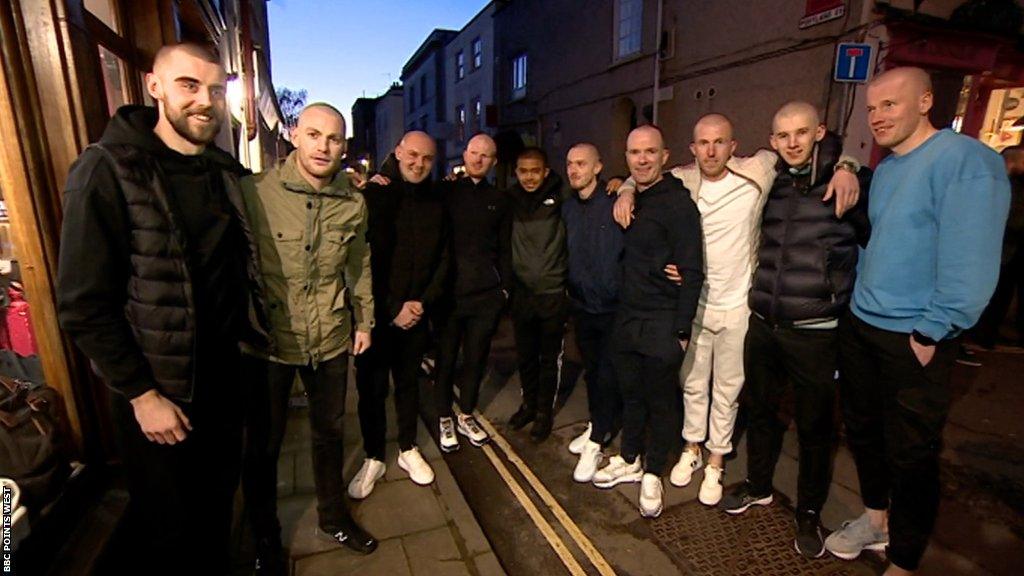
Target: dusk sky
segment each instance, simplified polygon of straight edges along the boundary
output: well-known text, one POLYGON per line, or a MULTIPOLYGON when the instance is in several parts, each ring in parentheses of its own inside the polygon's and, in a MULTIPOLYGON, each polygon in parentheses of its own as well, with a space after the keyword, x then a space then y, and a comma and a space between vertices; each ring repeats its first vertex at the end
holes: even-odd
POLYGON ((275 88, 307 89, 309 102, 325 101, 336 106, 345 114, 351 135, 350 111, 354 100, 361 96, 373 97, 382 94, 393 81, 399 81, 402 67, 434 28, 460 29, 487 4, 486 0, 271 0, 267 3, 271 43, 272 73, 275 88))

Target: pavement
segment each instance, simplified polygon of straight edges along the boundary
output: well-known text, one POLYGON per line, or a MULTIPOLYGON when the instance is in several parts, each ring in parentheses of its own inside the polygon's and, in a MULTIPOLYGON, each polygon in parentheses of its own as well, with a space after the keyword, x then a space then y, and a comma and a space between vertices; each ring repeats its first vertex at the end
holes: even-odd
MULTIPOLYGON (((364 556, 316 536, 317 519, 315 489, 313 482, 307 407, 291 407, 279 464, 278 501, 283 543, 291 555, 291 574, 298 576, 353 574, 400 576, 501 576, 506 575, 438 449, 420 423, 420 450, 435 471, 435 483, 426 487, 415 485, 397 465, 396 427, 393 402, 388 399, 388 417, 387 472, 368 499, 350 504, 353 515, 360 525, 379 540, 379 547, 374 553, 364 556)), ((352 375, 346 401, 344 479, 350 480, 362 464, 363 454, 356 410, 357 396, 352 375)), ((251 551, 243 542, 236 574, 251 574, 251 551)))

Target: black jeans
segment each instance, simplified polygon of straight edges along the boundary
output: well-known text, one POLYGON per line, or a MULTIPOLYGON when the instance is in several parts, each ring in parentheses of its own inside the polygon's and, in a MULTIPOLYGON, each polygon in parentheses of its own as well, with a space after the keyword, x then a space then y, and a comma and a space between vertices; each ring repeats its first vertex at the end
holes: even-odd
POLYGON ((551 416, 555 398, 559 384, 564 332, 568 309, 568 302, 565 294, 528 294, 525 289, 519 289, 514 298, 512 309, 514 333, 522 392, 522 404, 529 411, 551 416))
POLYGON ((831 480, 836 388, 835 373, 838 366, 838 331, 834 329, 804 329, 773 327, 756 315, 751 316, 744 347, 744 367, 745 375, 743 407, 747 414, 748 476, 754 495, 766 495, 772 492, 772 480, 789 420, 779 413, 786 386, 792 383, 795 403, 794 409, 799 441, 798 510, 820 512, 827 498, 831 480))
POLYGON ((613 336, 613 363, 623 401, 622 456, 629 463, 645 452, 644 468, 645 472, 661 476, 666 466, 668 454, 681 437, 681 412, 678 405, 679 373, 684 354, 670 320, 636 318, 620 312, 615 321, 613 336), (648 439, 645 451, 645 434, 648 439))
POLYGON ((939 500, 939 456, 942 444, 942 433, 950 406, 950 371, 957 353, 959 337, 938 342, 934 356, 927 366, 922 367, 910 347, 908 334, 883 330, 868 324, 848 312, 840 326, 840 350, 841 396, 847 440, 856 462, 863 503, 869 509, 890 511, 888 520, 890 543, 887 554, 892 563, 905 570, 915 570, 926 547, 935 522, 939 500))
POLYGON ((197 372, 195 395, 192 403, 179 403, 192 427, 185 440, 174 445, 161 445, 146 439, 136 419, 130 402, 120 394, 111 394, 111 408, 128 483, 130 501, 121 533, 126 537, 114 558, 109 558, 111 572, 145 572, 149 574, 188 574, 200 570, 208 574, 227 574, 229 570, 229 551, 234 493, 238 485, 242 453, 243 398, 241 392, 240 356, 236 349, 216 352, 197 372))
POLYGON ((592 427, 590 440, 602 444, 608 435, 614 434, 617 421, 621 420, 622 406, 622 398, 615 375, 610 347, 615 315, 614 313, 594 314, 579 310, 573 313, 575 338, 584 363, 584 377, 587 387, 588 405, 592 427))
POLYGON ((498 290, 481 295, 459 299, 443 321, 439 337, 437 371, 435 394, 438 416, 443 417, 452 417, 453 390, 456 376, 456 361, 461 346, 463 359, 463 370, 459 384, 459 407, 463 413, 470 414, 476 409, 481 382, 485 376, 490 347, 506 297, 498 290))
POLYGON ((319 526, 332 534, 342 528, 349 515, 345 500, 345 487, 341 472, 344 465, 343 422, 348 375, 348 354, 344 353, 314 367, 289 365, 253 358, 246 358, 246 372, 251 391, 247 411, 246 442, 243 465, 242 487, 256 539, 280 539, 280 526, 277 516, 277 465, 288 419, 288 400, 296 375, 300 378, 309 400, 309 423, 311 431, 313 476, 317 494, 319 526))
POLYGON ((393 378, 395 386, 395 401, 398 429, 398 442, 400 450, 405 451, 416 446, 416 439, 419 398, 418 378, 424 352, 427 344, 428 331, 425 319, 410 330, 404 330, 392 325, 379 325, 372 330, 372 344, 370 349, 355 358, 357 388, 359 393, 358 410, 366 457, 385 461, 386 429, 386 401, 390 389, 389 377, 393 378))

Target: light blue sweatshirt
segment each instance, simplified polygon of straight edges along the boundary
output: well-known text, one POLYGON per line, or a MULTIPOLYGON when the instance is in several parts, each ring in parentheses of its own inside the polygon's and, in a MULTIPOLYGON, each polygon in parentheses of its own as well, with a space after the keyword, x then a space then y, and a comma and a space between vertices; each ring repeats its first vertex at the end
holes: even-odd
POLYGON ((851 306, 854 314, 869 324, 885 330, 907 333, 916 331, 936 341, 951 337, 975 324, 994 292, 999 272, 1002 239, 1010 201, 1010 187, 1001 156, 980 142, 949 130, 942 130, 905 155, 891 155, 879 164, 870 187, 869 216, 872 227, 870 243, 861 252, 851 306))

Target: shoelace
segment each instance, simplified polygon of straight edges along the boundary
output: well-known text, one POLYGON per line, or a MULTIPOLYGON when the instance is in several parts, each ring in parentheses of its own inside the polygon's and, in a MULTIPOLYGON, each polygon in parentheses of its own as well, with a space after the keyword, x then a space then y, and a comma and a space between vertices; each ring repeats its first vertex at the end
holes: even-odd
POLYGON ((482 432, 482 431, 473 417, 467 417, 463 422, 465 427, 470 430, 471 433, 477 434, 482 432))
POLYGON ((442 421, 441 426, 442 436, 454 436, 454 423, 450 420, 446 421, 442 421))

